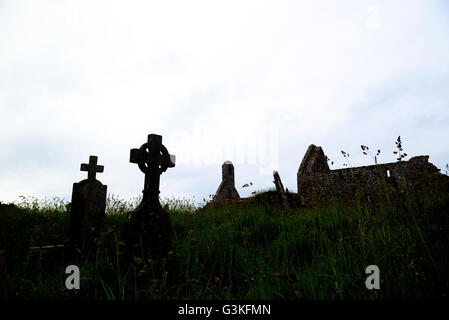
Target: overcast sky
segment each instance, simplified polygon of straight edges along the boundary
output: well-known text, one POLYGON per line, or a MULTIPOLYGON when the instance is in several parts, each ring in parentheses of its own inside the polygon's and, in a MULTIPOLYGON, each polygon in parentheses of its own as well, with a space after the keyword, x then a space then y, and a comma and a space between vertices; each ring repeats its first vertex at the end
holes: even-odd
POLYGON ((216 192, 221 179, 221 164, 228 159, 235 164, 236 186, 241 196, 249 196, 252 191, 272 187, 272 170, 278 170, 285 186, 296 193, 296 171, 309 144, 319 145, 334 163, 333 169, 342 168, 346 160, 339 151, 349 152, 351 166, 372 165, 374 160, 362 154, 361 144, 380 151, 379 163, 394 162, 395 139, 401 134, 404 150, 410 156, 429 155, 431 162, 442 170, 449 161, 449 4, 448 0, 326 1, 210 1, 126 1, 0 0, 0 202, 16 201, 20 195, 42 198, 58 196, 70 200, 73 183, 88 176, 79 170, 80 164, 88 161, 90 155, 97 155, 105 170, 96 176, 108 187, 108 192, 125 199, 139 195, 143 187, 144 178, 137 165, 129 163, 129 149, 141 147, 149 133, 160 134, 169 152, 177 157, 176 167, 168 170, 161 177, 161 196, 201 200, 216 192), (253 181, 254 189, 240 187, 253 181))

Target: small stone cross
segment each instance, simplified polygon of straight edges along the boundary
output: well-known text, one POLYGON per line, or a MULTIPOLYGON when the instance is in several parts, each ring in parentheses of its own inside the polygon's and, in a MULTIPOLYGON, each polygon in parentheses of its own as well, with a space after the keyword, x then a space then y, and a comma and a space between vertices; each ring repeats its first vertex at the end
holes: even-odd
POLYGON ((97 164, 98 157, 96 156, 90 156, 89 159, 89 164, 84 164, 86 163, 81 164, 80 170, 83 171, 87 171, 88 173, 88 179, 91 180, 95 180, 96 178, 96 173, 98 172, 100 173, 104 171, 104 166, 98 165, 97 164))
POLYGON ((78 245, 79 241, 90 240, 98 235, 104 228, 104 224, 106 205, 107 186, 96 179, 96 172, 104 172, 104 166, 97 165, 98 156, 90 156, 88 165, 85 163, 81 164, 80 171, 88 171, 88 178, 73 184, 70 217, 70 239, 71 245, 78 245))

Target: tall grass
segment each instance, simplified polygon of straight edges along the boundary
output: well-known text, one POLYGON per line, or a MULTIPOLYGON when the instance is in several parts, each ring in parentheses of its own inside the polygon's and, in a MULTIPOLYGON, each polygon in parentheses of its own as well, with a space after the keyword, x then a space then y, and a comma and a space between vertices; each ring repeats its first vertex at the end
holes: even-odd
POLYGON ((14 207, 2 207, 0 213, 0 252, 4 249, 0 267, 0 298, 48 299, 109 299, 113 300, 140 299, 372 299, 387 298, 414 299, 447 297, 449 290, 448 260, 449 200, 448 192, 434 192, 417 197, 379 198, 367 203, 361 201, 350 204, 337 201, 322 207, 288 209, 263 200, 263 195, 258 195, 258 200, 238 206, 202 207, 185 199, 166 199, 161 202, 170 212, 174 232, 173 245, 168 257, 160 261, 145 261, 135 256, 133 263, 127 266, 120 261, 120 247, 121 231, 126 214, 139 200, 125 202, 111 196, 106 217, 106 230, 92 245, 81 248, 83 252, 77 262, 81 272, 81 290, 68 290, 64 288, 67 259, 63 253, 55 251, 30 253, 29 246, 61 243, 66 239, 69 216, 65 205, 56 201, 55 205, 40 206, 38 201, 29 201, 14 207), (365 267, 373 264, 380 267, 381 289, 370 291, 365 288, 365 267))

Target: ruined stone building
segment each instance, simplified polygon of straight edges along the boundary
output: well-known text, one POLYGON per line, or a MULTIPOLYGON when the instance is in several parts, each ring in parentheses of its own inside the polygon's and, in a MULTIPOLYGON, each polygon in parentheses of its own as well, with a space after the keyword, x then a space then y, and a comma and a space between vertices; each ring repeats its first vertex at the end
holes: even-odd
POLYGON ((309 147, 302 161, 297 174, 297 181, 298 193, 302 200, 306 202, 314 201, 329 200, 337 198, 349 199, 353 199, 359 196, 368 195, 387 190, 402 191, 409 187, 423 186, 428 182, 435 178, 447 180, 448 177, 440 173, 438 168, 428 162, 428 156, 419 156, 411 158, 409 161, 401 161, 390 163, 351 168, 347 168, 334 170, 330 170, 327 161, 327 159, 321 147, 312 144, 309 147))
POLYGON ((239 194, 235 187, 234 167, 231 161, 225 161, 222 166, 222 181, 218 188, 213 200, 217 201, 222 200, 239 200, 240 198, 239 194))

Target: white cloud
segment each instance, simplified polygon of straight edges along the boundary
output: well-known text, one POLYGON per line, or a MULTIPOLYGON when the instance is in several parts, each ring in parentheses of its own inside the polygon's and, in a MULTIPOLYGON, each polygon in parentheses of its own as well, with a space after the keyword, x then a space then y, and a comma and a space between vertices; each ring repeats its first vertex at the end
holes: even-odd
POLYGON ((161 194, 201 198, 215 192, 220 179, 222 161, 232 160, 236 167, 236 182, 243 184, 253 180, 261 189, 272 185, 272 177, 260 173, 278 169, 285 185, 295 191, 296 171, 307 146, 312 143, 322 145, 328 155, 337 160, 341 148, 351 153, 355 164, 365 164, 369 159, 360 154, 360 143, 385 149, 385 161, 394 161, 391 152, 395 138, 401 133, 410 155, 429 153, 433 162, 441 168, 449 160, 449 148, 439 142, 447 133, 449 69, 449 44, 446 39, 449 26, 445 1, 409 1, 406 6, 400 1, 289 1, 115 1, 20 1, 0 2, 0 143, 0 201, 11 201, 25 193, 44 196, 61 195, 70 197, 72 183, 83 178, 84 174, 78 171, 80 162, 86 162, 90 154, 97 154, 106 171, 98 177, 108 186, 108 191, 127 197, 140 192, 144 179, 136 165, 129 163, 129 150, 144 143, 149 132, 161 134, 169 151, 177 155, 178 166, 161 176, 161 194))

